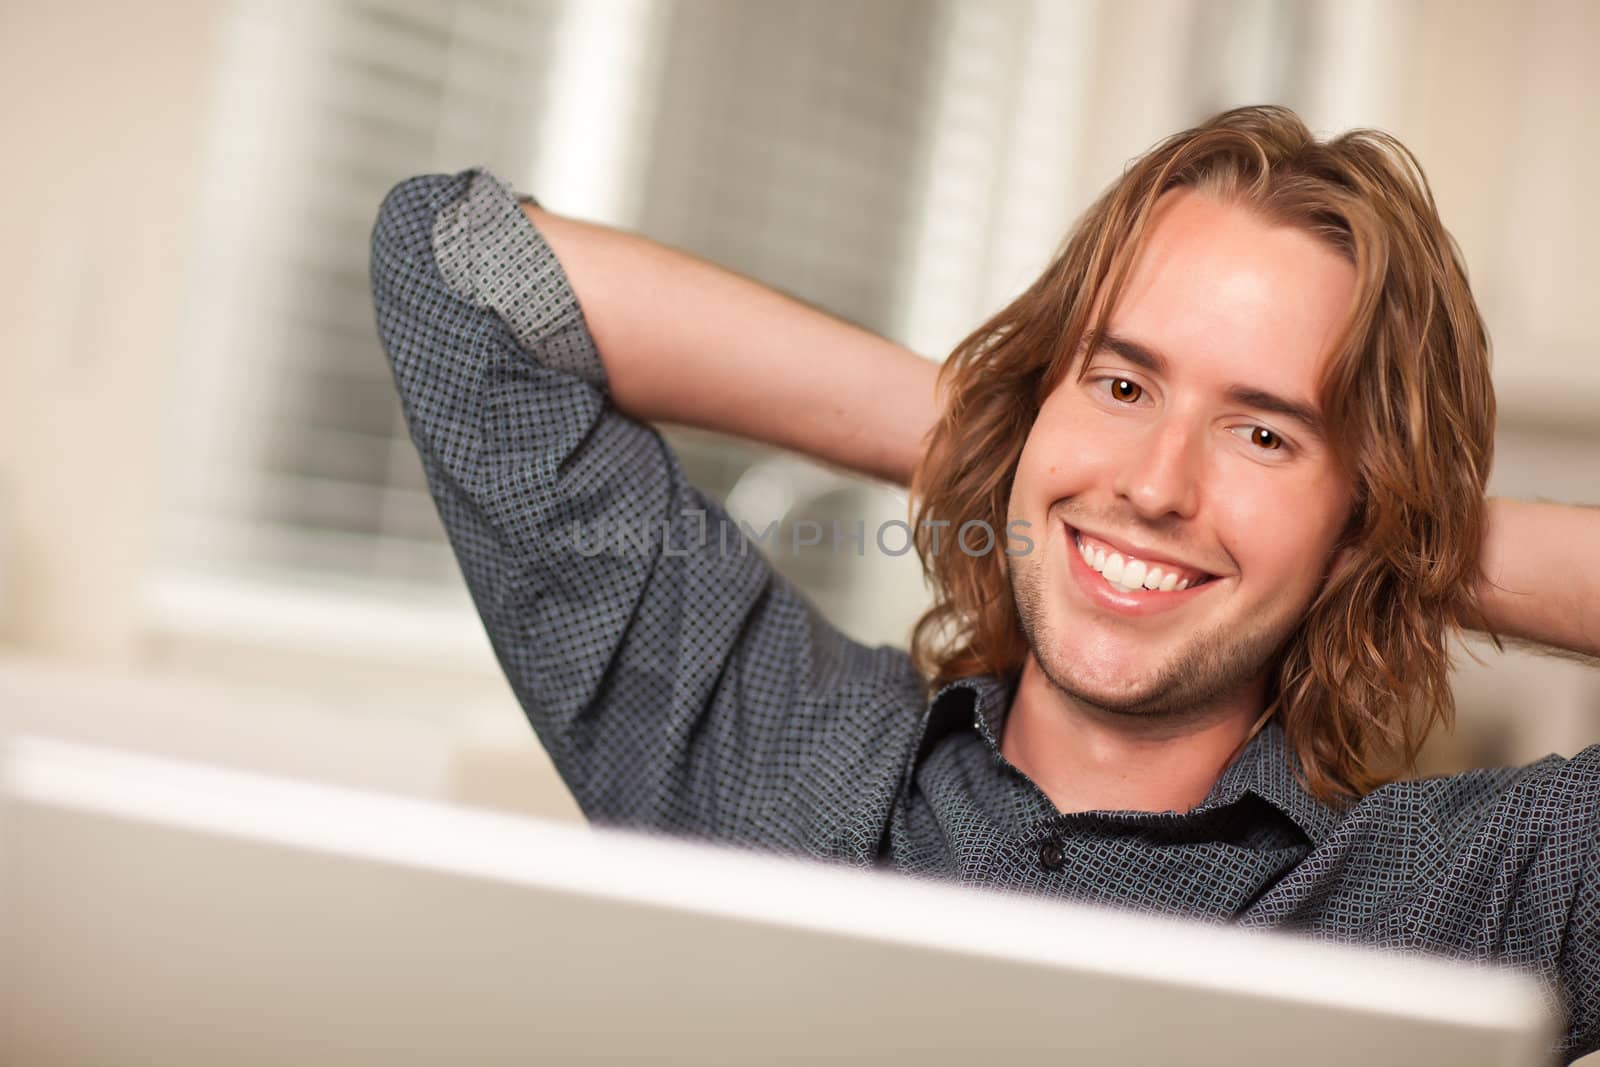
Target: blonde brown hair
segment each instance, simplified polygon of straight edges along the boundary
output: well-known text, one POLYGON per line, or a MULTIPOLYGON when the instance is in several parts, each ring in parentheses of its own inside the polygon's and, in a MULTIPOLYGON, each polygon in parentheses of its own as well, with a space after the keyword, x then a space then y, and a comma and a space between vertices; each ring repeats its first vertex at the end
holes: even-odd
POLYGON ((1364 794, 1410 765, 1432 725, 1453 719, 1447 640, 1454 627, 1483 627, 1473 585, 1486 521, 1484 490, 1492 453, 1494 410, 1488 339, 1455 244, 1441 223, 1426 179, 1412 153, 1387 133, 1358 129, 1323 143, 1287 108, 1234 109, 1162 142, 1134 162, 1082 217, 1048 268, 1027 290, 957 346, 940 374, 947 402, 913 482, 918 550, 936 598, 913 632, 912 655, 934 686, 961 676, 1019 671, 1028 652, 1001 553, 934 552, 926 520, 936 516, 1004 528, 1017 461, 1042 402, 1071 369, 1078 351, 1096 348, 1160 196, 1185 186, 1318 236, 1354 264, 1359 282, 1348 323, 1324 366, 1319 396, 1330 444, 1356 489, 1353 513, 1342 540, 1352 559, 1323 586, 1278 658, 1263 721, 1278 714, 1308 790, 1328 803, 1364 794))

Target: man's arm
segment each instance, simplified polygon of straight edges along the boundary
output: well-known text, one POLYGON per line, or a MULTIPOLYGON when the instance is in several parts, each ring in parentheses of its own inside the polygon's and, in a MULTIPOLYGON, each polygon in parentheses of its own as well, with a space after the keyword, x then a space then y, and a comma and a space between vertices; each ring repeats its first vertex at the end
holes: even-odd
MULTIPOLYGON (((661 435, 617 407, 619 395, 637 411, 728 428, 801 426, 774 439, 886 477, 903 477, 916 450, 875 436, 874 424, 859 390, 904 387, 863 359, 867 373, 818 354, 813 362, 848 380, 834 418, 854 421, 854 437, 833 436, 825 419, 791 417, 809 403, 825 404, 835 382, 815 383, 810 394, 765 387, 793 379, 813 347, 845 334, 863 349, 883 344, 840 325, 788 326, 783 314, 745 314, 717 306, 733 297, 716 278, 684 287, 639 267, 584 283, 609 336, 634 328, 644 350, 606 353, 625 382, 614 382, 563 267, 506 182, 477 169, 401 181, 384 200, 373 229, 371 270, 376 324, 428 484, 497 657, 527 716, 586 815, 599 821, 865 861, 878 842, 918 725, 924 686, 904 651, 850 642, 771 566, 719 503, 692 486, 661 435), (687 305, 695 301, 726 330, 766 331, 758 348, 771 365, 737 359, 753 338, 700 329, 687 305), (654 331, 609 312, 620 296, 657 307, 654 331), (705 403, 751 407, 723 421, 700 417, 705 403), (633 366, 653 351, 682 361, 669 369, 633 366), (687 331, 659 342, 653 332, 687 331), (658 285, 659 293, 616 291, 658 285), (680 321, 660 321, 662 305, 680 321)), ((918 412, 927 400, 877 396, 881 410, 918 412)), ((892 352, 908 381, 933 372, 907 353, 892 352)))
POLYGON ((896 344, 706 262, 633 235, 557 216, 525 202, 522 208, 552 248, 567 273, 595 340, 617 409, 636 419, 683 423, 781 446, 855 471, 906 485, 921 455, 923 440, 936 419, 935 384, 938 366, 896 344))
POLYGON ((1479 596, 1489 627, 1500 635, 1600 659, 1600 508, 1494 498, 1489 501, 1490 523, 1483 550, 1479 596))

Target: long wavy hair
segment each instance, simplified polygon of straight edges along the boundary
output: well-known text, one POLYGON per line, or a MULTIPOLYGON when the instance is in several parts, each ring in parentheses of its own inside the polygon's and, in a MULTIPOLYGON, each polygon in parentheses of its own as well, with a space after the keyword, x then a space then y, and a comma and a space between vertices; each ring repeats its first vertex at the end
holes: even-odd
POLYGON ((918 552, 936 600, 913 631, 912 655, 932 686, 972 674, 1017 672, 1028 651, 1001 553, 934 552, 932 517, 980 519, 1003 530, 1018 459, 1044 398, 1071 372, 1077 353, 1097 347, 1161 195, 1184 186, 1319 237, 1356 267, 1355 305, 1320 377, 1319 397, 1332 450, 1356 489, 1352 517, 1341 539, 1352 559, 1326 582, 1277 658, 1259 727, 1277 714, 1310 793, 1331 804, 1365 794, 1410 766, 1432 726, 1453 720, 1447 641, 1454 628, 1485 628, 1475 595, 1495 413, 1487 332, 1470 290, 1459 250, 1439 219, 1430 188, 1415 157, 1391 135, 1362 129, 1319 142, 1293 112, 1275 106, 1231 110, 1160 143, 1133 162, 1080 219, 1047 269, 1028 289, 958 345, 940 373, 946 403, 913 482, 918 552))

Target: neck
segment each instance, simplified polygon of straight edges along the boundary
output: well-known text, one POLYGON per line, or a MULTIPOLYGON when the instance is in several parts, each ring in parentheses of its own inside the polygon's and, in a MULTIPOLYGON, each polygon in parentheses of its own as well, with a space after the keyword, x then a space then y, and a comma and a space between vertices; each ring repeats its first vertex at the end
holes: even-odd
POLYGON ((1000 750, 1006 759, 1036 783, 1061 813, 1097 810, 1187 811, 1202 802, 1252 728, 1264 705, 1264 682, 1257 682, 1238 694, 1179 719, 1118 713, 1083 703, 1053 686, 1030 652, 1004 725, 1000 750))

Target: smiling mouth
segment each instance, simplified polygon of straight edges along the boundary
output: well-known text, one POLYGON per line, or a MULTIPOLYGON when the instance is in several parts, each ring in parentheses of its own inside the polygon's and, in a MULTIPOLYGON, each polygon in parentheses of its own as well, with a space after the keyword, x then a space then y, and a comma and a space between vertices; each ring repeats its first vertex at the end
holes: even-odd
POLYGON ((1111 588, 1122 594, 1145 593, 1173 593, 1205 584, 1217 577, 1208 573, 1166 562, 1149 562, 1129 556, 1069 526, 1075 547, 1088 567, 1097 572, 1111 588))

